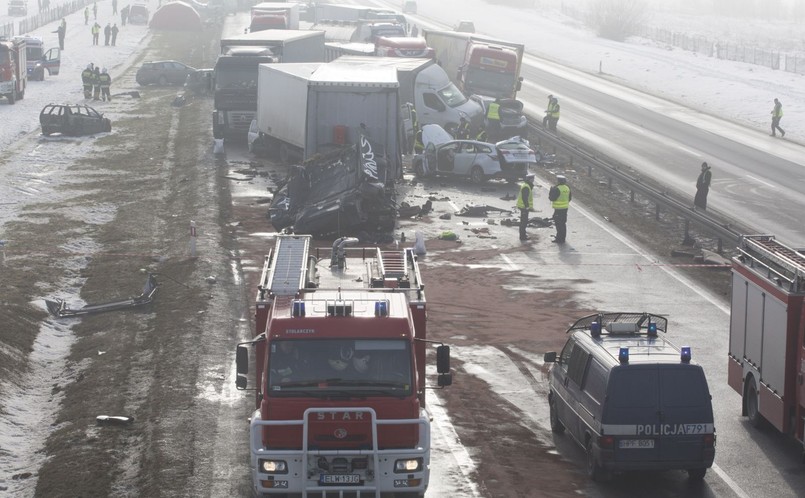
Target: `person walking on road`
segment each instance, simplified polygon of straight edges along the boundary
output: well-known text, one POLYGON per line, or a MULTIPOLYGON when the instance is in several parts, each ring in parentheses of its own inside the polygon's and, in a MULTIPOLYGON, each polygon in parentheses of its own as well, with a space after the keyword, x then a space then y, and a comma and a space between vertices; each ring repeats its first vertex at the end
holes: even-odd
POLYGON ((112 0, 113 15, 117 15, 118 13, 118 0, 112 0))
POLYGON ((554 98, 552 94, 548 96, 548 103, 545 111, 544 112, 545 115, 542 121, 543 128, 548 128, 550 117, 553 110, 553 106, 554 98))
POLYGON ((525 176, 524 180, 520 185, 516 206, 520 210, 519 233, 520 242, 530 239, 526 232, 529 220, 529 214, 533 209, 533 187, 535 178, 534 174, 529 173, 525 176))
POLYGON ((101 86, 100 72, 100 68, 96 66, 94 69, 93 74, 92 80, 93 86, 93 100, 100 100, 101 86))
POLYGON ((562 244, 566 242, 566 235, 567 213, 572 196, 570 187, 566 183, 566 177, 563 175, 557 175, 557 185, 553 186, 549 192, 549 199, 552 203, 554 211, 553 218, 556 229, 556 235, 552 242, 562 244))
POLYGON ((551 102, 549 105, 550 111, 548 114, 548 130, 555 132, 557 131, 557 126, 560 116, 560 106, 556 97, 552 97, 551 102))
POLYGON ((99 43, 99 35, 101 30, 101 26, 96 22, 95 22, 91 29, 93 41, 93 45, 98 45, 99 43))
POLYGON ((114 23, 111 29, 111 45, 114 46, 116 45, 116 38, 118 34, 119 30, 119 29, 116 24, 117 23, 114 23))
POLYGON ((55 32, 58 36, 59 46, 60 50, 64 50, 64 43, 66 31, 66 22, 63 18, 61 23, 55 32))
POLYGON ((701 172, 697 179, 696 186, 696 193, 694 201, 694 208, 699 208, 706 211, 707 199, 712 175, 710 166, 704 161, 701 166, 701 172))
POLYGON ((98 8, 97 6, 97 2, 94 2, 93 5, 93 18, 96 22, 97 20, 97 12, 98 8))
POLYGON ((111 27, 110 23, 106 23, 108 24, 104 27, 105 45, 105 46, 109 46, 110 42, 111 34, 111 27))
POLYGON ((88 25, 89 15, 89 6, 85 7, 84 11, 85 25, 88 25))
POLYGON ((776 97, 774 100, 774 106, 771 112, 772 117, 771 132, 770 136, 776 136, 777 129, 781 134, 782 138, 785 136, 785 132, 779 125, 781 119, 783 115, 782 104, 776 97))
POLYGON ((110 89, 112 81, 111 77, 108 73, 106 68, 103 68, 99 77, 100 86, 101 92, 101 99, 104 101, 111 101, 110 89))
POLYGON ((93 82, 93 65, 89 64, 84 71, 83 69, 81 76, 83 88, 84 98, 88 99, 92 98, 93 82))
POLYGON ((122 25, 125 26, 126 25, 130 10, 130 6, 126 4, 126 6, 122 8, 120 12, 121 20, 122 25))

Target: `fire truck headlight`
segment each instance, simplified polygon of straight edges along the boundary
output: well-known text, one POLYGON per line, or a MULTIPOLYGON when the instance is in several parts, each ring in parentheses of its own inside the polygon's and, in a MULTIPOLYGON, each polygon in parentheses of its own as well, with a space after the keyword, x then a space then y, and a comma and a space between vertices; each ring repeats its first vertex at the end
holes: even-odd
POLYGON ((288 472, 287 465, 285 461, 277 460, 260 460, 259 463, 260 470, 263 472, 273 474, 284 474, 288 472))
POLYGON ((411 472, 418 471, 422 469, 422 458, 416 458, 414 459, 407 459, 397 460, 395 463, 395 472, 401 473, 406 472, 411 472))

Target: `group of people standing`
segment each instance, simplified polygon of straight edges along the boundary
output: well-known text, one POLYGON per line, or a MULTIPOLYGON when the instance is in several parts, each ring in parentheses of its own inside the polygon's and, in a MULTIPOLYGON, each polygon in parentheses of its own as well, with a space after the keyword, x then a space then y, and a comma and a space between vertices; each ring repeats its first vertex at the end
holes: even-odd
POLYGON ((112 79, 106 68, 101 69, 92 63, 90 63, 85 70, 82 71, 82 80, 84 96, 87 99, 110 101, 112 100, 110 91, 112 79))
MULTIPOLYGON (((105 39, 104 42, 104 46, 116 46, 116 40, 119 30, 116 24, 107 23, 106 27, 103 30, 105 39)), ((91 28, 91 30, 93 45, 99 45, 99 37, 101 30, 101 26, 96 21, 91 28)))
MULTIPOLYGON (((567 214, 572 197, 572 193, 565 176, 560 174, 556 176, 557 183, 549 189, 548 198, 554 211, 552 218, 556 229, 556 234, 551 243, 565 244, 567 235, 567 214)), ((534 210, 534 197, 533 190, 535 175, 530 173, 525 176, 524 182, 520 186, 516 206, 520 211, 519 233, 521 241, 527 241, 529 237, 526 231, 529 220, 529 213, 534 210)))

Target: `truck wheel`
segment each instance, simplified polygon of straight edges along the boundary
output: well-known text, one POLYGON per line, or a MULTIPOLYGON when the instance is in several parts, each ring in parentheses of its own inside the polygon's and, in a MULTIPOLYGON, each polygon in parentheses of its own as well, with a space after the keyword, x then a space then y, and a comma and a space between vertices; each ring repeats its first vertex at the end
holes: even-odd
POLYGON ((592 439, 588 438, 585 448, 586 452, 586 470, 588 477, 594 481, 599 482, 605 479, 606 473, 604 469, 600 466, 595 457, 593 447, 592 439))
POLYGON ((756 428, 762 428, 764 421, 763 416, 760 414, 759 409, 758 394, 753 380, 750 379, 745 390, 745 400, 747 417, 751 425, 756 428))
POLYGON ((549 413, 550 425, 552 432, 557 434, 561 434, 565 431, 565 427, 559 419, 555 404, 556 404, 552 395, 549 398, 549 413))
POLYGON ((10 105, 14 105, 16 101, 16 92, 13 88, 11 92, 12 93, 7 94, 6 96, 10 105))
POLYGON ((473 183, 480 184, 485 181, 485 176, 481 167, 476 165, 472 169, 470 173, 470 178, 473 183))
POLYGON ((701 481, 704 479, 707 468, 701 469, 689 469, 687 470, 689 477, 689 481, 701 481))

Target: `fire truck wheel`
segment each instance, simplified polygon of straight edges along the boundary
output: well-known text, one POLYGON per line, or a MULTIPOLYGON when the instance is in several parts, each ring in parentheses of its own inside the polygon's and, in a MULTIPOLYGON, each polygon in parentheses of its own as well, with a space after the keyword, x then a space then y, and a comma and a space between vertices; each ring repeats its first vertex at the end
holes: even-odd
POLYGON ((750 378, 747 385, 745 392, 746 413, 750 424, 756 428, 762 428, 764 420, 759 411, 758 394, 753 379, 750 378))
POLYGON ((701 469, 687 469, 689 480, 694 481, 700 481, 704 479, 707 468, 701 469))

